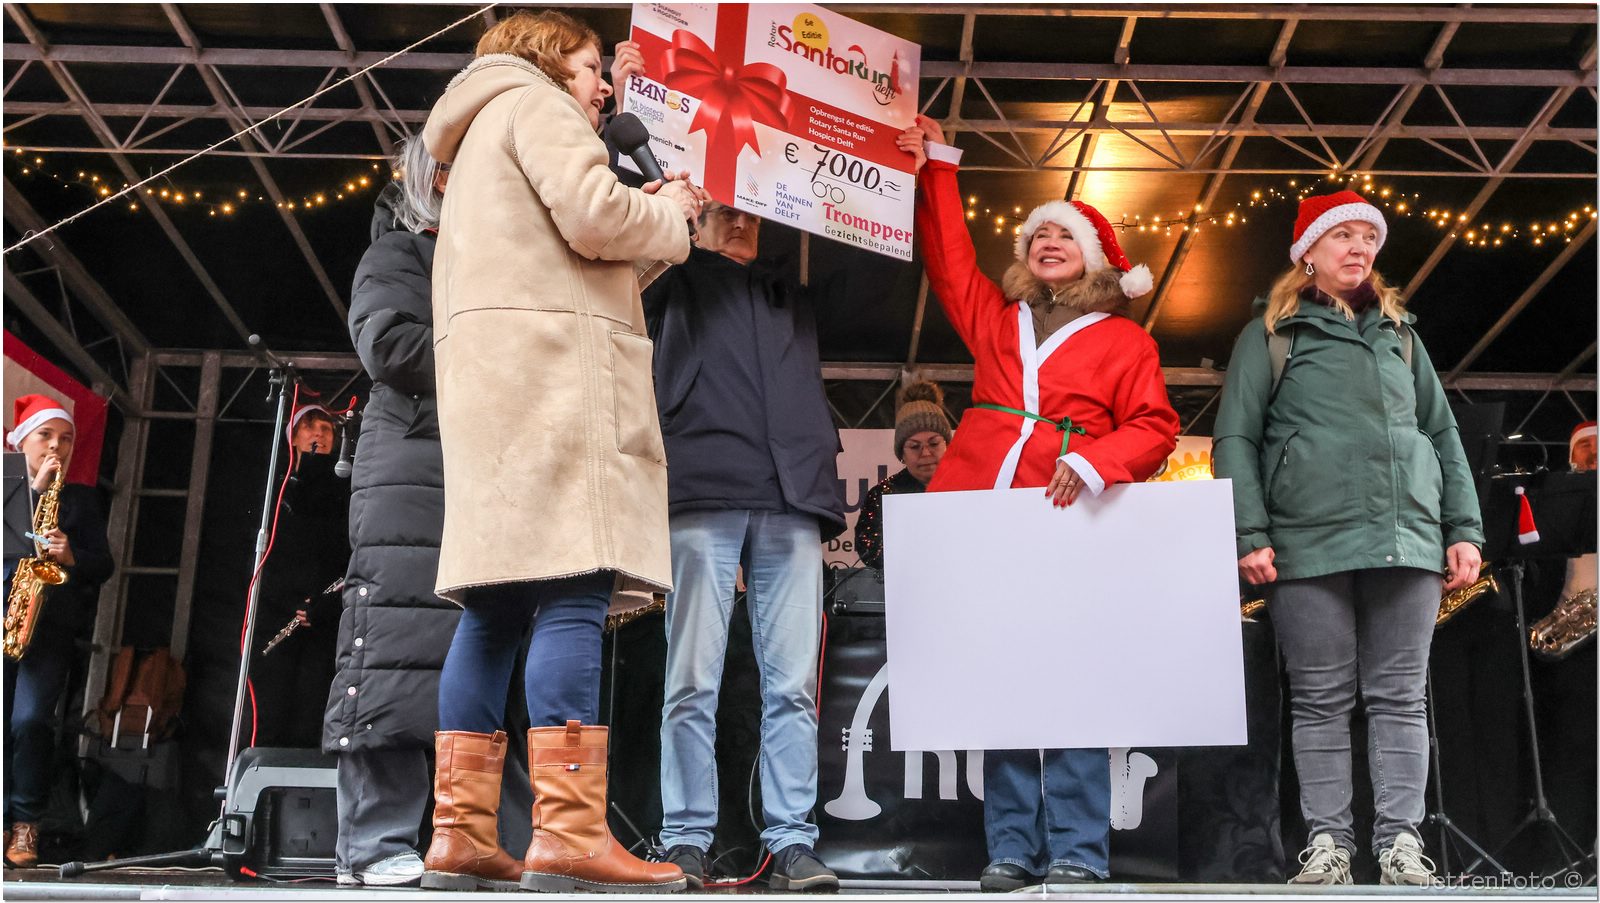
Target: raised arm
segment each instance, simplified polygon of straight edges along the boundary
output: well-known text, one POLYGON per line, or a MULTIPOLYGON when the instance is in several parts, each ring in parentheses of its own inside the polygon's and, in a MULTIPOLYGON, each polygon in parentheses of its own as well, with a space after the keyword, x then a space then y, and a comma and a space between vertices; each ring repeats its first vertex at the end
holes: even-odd
POLYGON ((916 156, 919 168, 916 194, 915 231, 922 250, 923 263, 930 286, 959 337, 970 346, 981 318, 1006 302, 1002 290, 979 270, 957 179, 960 151, 943 143, 943 134, 935 121, 919 115, 917 124, 900 135, 899 145, 916 156))

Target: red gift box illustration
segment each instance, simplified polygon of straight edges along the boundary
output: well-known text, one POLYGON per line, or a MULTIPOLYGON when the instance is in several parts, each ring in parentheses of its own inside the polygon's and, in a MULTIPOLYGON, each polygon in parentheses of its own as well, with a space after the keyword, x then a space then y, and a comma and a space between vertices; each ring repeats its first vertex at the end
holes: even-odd
POLYGON ((705 184, 715 198, 727 203, 733 202, 738 153, 747 145, 759 155, 761 150, 754 126, 757 122, 775 128, 786 128, 794 106, 786 85, 786 75, 777 67, 764 63, 743 64, 748 8, 724 8, 716 24, 718 51, 709 47, 697 36, 680 28, 673 33, 671 46, 661 57, 666 71, 664 82, 669 88, 700 98, 700 104, 688 131, 704 131, 707 138, 705 184))

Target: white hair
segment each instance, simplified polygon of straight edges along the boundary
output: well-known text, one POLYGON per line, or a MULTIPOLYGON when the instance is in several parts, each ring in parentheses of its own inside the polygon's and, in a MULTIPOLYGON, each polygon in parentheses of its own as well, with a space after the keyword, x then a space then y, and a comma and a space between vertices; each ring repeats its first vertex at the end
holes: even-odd
POLYGON ((441 210, 442 194, 435 186, 436 176, 441 167, 428 151, 419 134, 405 139, 397 150, 393 162, 393 169, 399 174, 400 190, 396 198, 394 212, 397 222, 413 233, 419 233, 425 230, 437 228, 441 210))

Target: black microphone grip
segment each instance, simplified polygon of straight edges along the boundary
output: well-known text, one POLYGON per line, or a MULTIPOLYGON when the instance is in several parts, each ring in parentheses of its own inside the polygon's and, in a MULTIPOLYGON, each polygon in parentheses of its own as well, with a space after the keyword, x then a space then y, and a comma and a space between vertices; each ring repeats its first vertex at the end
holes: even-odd
POLYGON ((629 157, 647 181, 667 181, 665 176, 649 147, 650 135, 643 122, 632 112, 623 112, 614 117, 608 127, 607 133, 617 148, 629 157))
MULTIPOLYGON (((625 112, 613 117, 607 132, 615 146, 629 157, 647 182, 658 181, 665 184, 667 178, 650 148, 650 134, 641 120, 632 112, 625 112)), ((691 218, 685 221, 691 236, 695 235, 696 223, 691 218)))
POLYGON ((665 183, 667 179, 652 151, 647 145, 635 148, 628 154, 647 182, 658 181, 665 183))

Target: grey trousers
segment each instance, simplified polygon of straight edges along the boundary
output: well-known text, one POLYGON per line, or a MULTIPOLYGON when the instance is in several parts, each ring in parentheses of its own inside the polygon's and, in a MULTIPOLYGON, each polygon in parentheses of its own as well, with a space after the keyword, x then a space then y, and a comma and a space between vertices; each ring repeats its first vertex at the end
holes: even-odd
POLYGON ((1350 718, 1359 692, 1367 719, 1368 755, 1375 807, 1372 847, 1375 854, 1391 845, 1398 834, 1409 833, 1420 840, 1419 826, 1425 815, 1428 746, 1425 701, 1428 659, 1443 581, 1439 574, 1412 568, 1380 568, 1341 572, 1319 577, 1278 582, 1273 589, 1270 612, 1289 674, 1293 753, 1300 784, 1301 807, 1311 836, 1328 832, 1338 846, 1354 851, 1355 843, 1351 801, 1353 790, 1350 718))
MULTIPOLYGON (((422 819, 434 787, 427 751, 420 749, 386 749, 338 754, 336 799, 338 828, 335 856, 337 872, 351 874, 399 853, 417 850, 422 819)), ((532 793, 524 754, 507 754, 499 812, 499 842, 503 849, 520 858, 531 840, 532 793)))
POLYGON ((432 790, 432 775, 429 770, 426 751, 420 749, 386 749, 338 754, 336 796, 338 823, 335 862, 337 872, 349 874, 400 853, 416 850, 422 818, 432 790))

